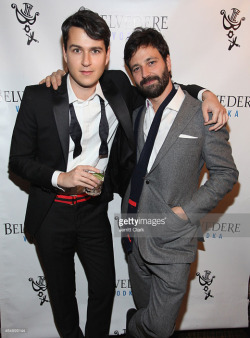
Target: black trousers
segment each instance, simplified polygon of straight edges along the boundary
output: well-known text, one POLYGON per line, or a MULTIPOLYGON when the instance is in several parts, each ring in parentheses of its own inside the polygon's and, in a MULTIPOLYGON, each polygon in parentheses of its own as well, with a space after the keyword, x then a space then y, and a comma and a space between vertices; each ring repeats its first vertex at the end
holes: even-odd
POLYGON ((76 288, 75 280, 74 256, 76 252, 84 268, 88 283, 88 298, 87 317, 85 329, 85 335, 89 338, 100 338, 108 336, 113 302, 115 286, 115 275, 112 236, 110 225, 107 214, 107 203, 98 203, 98 197, 75 205, 70 205, 54 202, 47 216, 35 237, 35 241, 39 258, 43 267, 48 287, 49 295, 55 322, 61 338, 79 338, 84 336, 79 326, 79 318, 77 302, 75 295, 76 288))

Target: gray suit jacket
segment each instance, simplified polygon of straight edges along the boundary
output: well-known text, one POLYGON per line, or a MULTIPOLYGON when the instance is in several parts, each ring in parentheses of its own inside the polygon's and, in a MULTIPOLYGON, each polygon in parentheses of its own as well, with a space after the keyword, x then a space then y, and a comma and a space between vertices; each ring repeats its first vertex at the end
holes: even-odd
MULTIPOLYGON (((216 132, 210 132, 204 122, 200 102, 192 98, 189 94, 185 92, 185 99, 165 140, 158 154, 152 167, 146 176, 138 207, 138 216, 143 219, 145 215, 151 217, 165 219, 164 224, 154 226, 145 224, 141 227, 147 228, 143 235, 134 233, 140 252, 144 259, 149 262, 162 264, 177 263, 191 263, 195 257, 197 246, 197 237, 202 236, 199 219, 213 209, 226 193, 230 191, 237 180, 238 174, 231 152, 231 148, 228 142, 229 135, 225 127, 216 132), (204 163, 209 171, 209 179, 199 188, 199 181, 200 173, 204 163), (190 221, 184 221, 170 209, 175 206, 182 206, 190 221)), ((143 124, 145 113, 144 106, 139 126, 137 148, 137 157, 138 159, 144 145, 143 124)), ((123 199, 122 212, 126 214, 130 189, 130 184, 123 199)), ((134 119, 138 115, 139 108, 134 113, 134 119)))

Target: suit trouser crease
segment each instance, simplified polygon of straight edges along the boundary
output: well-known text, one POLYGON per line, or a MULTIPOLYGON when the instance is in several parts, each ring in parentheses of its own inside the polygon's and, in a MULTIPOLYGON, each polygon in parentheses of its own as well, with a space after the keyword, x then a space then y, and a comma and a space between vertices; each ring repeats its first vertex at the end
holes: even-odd
POLYGON ((135 337, 142 338, 149 337, 166 338, 171 336, 186 289, 190 268, 190 264, 154 264, 146 262, 141 255, 137 246, 134 242, 133 251, 128 257, 129 273, 134 300, 138 310, 129 323, 129 332, 135 337))
POLYGON ((87 317, 85 331, 86 337, 103 337, 108 334, 112 309, 115 285, 115 276, 112 237, 109 220, 107 214, 107 203, 98 203, 98 198, 82 203, 72 205, 68 205, 54 202, 50 210, 36 235, 36 245, 40 261, 43 267, 48 287, 49 295, 55 322, 59 332, 62 337, 77 338, 83 336, 79 324, 79 316, 77 302, 75 294, 76 290, 74 257, 76 252, 84 269, 88 283, 88 296, 87 317))

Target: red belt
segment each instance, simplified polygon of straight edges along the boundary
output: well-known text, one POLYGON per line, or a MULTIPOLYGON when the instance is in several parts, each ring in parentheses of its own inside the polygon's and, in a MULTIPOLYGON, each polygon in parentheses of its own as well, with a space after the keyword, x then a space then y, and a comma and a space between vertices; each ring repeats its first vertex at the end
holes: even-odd
POLYGON ((92 198, 92 196, 90 196, 85 193, 70 196, 72 195, 59 195, 61 194, 56 195, 55 199, 53 200, 56 202, 63 203, 71 205, 75 205, 75 204, 84 202, 92 198))

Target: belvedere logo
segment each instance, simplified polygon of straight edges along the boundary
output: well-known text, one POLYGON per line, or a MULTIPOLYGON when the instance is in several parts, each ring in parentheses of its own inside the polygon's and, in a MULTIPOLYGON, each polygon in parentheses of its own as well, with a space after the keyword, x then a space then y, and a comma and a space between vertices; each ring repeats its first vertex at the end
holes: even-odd
POLYGON ((214 297, 211 293, 211 289, 209 288, 211 285, 215 277, 216 276, 212 276, 212 278, 209 277, 211 273, 211 271, 207 270, 204 271, 205 274, 202 277, 201 274, 198 272, 197 271, 196 276, 199 276, 199 282, 202 287, 205 294, 205 300, 206 300, 210 297, 214 297))
POLYGON ((24 25, 24 28, 23 28, 28 38, 27 43, 27 45, 30 45, 32 41, 39 43, 37 42, 39 42, 34 36, 34 32, 31 28, 31 27, 36 21, 37 17, 41 13, 37 12, 32 16, 31 13, 31 11, 33 7, 33 5, 29 3, 23 3, 24 7, 24 9, 19 10, 16 4, 14 3, 12 3, 11 7, 16 10, 15 11, 16 17, 20 24, 24 25))
POLYGON ((242 18, 238 20, 238 16, 240 12, 240 10, 236 8, 231 8, 232 12, 231 15, 227 15, 225 10, 221 10, 220 14, 223 15, 223 25, 224 29, 228 31, 227 35, 229 39, 228 40, 230 43, 228 49, 229 50, 231 50, 234 46, 239 47, 241 46, 237 43, 237 36, 235 36, 235 31, 239 29, 241 25, 242 21, 246 20, 245 19, 245 17, 242 17, 242 18))
POLYGON ((38 297, 40 301, 40 306, 42 306, 45 302, 49 302, 50 301, 46 298, 48 297, 46 292, 45 291, 47 290, 47 286, 46 281, 44 276, 38 276, 38 278, 35 282, 33 278, 29 278, 29 280, 31 283, 33 289, 37 294, 38 297))

